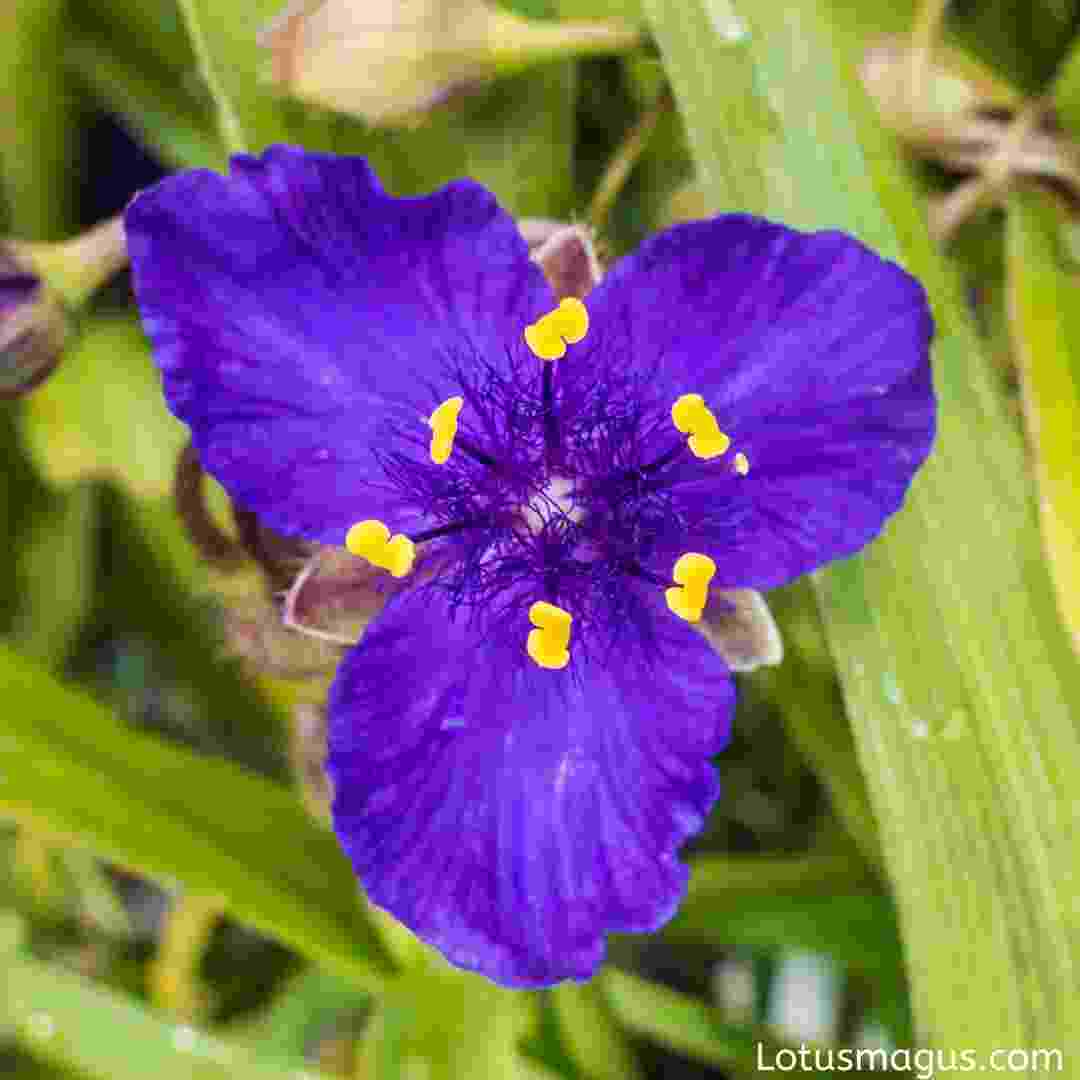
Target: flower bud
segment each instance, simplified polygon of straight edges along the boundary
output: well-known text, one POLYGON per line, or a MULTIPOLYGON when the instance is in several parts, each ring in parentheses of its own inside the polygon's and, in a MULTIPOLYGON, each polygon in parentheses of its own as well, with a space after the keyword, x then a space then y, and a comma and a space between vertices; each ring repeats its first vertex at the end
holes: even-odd
POLYGON ((285 93, 377 123, 409 123, 431 108, 491 78, 564 56, 623 51, 639 43, 638 29, 618 22, 544 22, 527 20, 480 0, 293 0, 259 35, 259 42, 272 53, 271 78, 285 93))
POLYGON ((538 219, 523 219, 519 224, 519 229, 529 245, 531 258, 539 265, 558 300, 572 296, 583 300, 601 280, 603 272, 596 254, 591 230, 584 226, 565 224, 538 219))
POLYGON ((0 250, 0 398, 14 398, 30 391, 44 380, 56 367, 68 335, 68 320, 62 305, 54 294, 24 261, 20 259, 4 245, 0 250))
POLYGON ((696 626, 734 672, 749 672, 763 666, 775 666, 783 661, 783 640, 763 594, 750 589, 714 590, 701 622, 696 626))
POLYGON ((44 380, 56 366, 71 332, 68 309, 77 309, 128 260, 120 219, 116 216, 63 243, 23 243, 10 240, 0 245, 0 398, 16 397, 28 392, 44 380))

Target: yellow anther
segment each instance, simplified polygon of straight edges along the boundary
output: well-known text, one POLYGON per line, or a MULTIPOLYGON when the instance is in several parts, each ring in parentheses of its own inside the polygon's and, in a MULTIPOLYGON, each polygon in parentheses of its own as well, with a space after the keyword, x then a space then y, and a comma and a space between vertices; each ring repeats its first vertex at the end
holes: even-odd
POLYGON ((568 648, 572 618, 571 614, 559 607, 544 601, 537 601, 529 609, 529 620, 536 628, 529 633, 527 641, 527 653, 539 666, 549 669, 560 669, 566 666, 569 660, 568 648))
POLYGON ((699 394, 684 394, 677 399, 671 410, 672 419, 679 431, 690 434, 688 442, 689 448, 697 457, 707 460, 724 454, 730 445, 730 438, 721 431, 715 418, 699 394))
POLYGON ((398 534, 391 538, 389 528, 382 522, 376 519, 368 519, 351 526, 346 537, 346 547, 351 554, 365 559, 377 566, 387 570, 396 578, 403 578, 411 571, 415 558, 415 545, 406 535, 398 534))
POLYGON ((672 576, 677 585, 664 591, 668 606, 673 613, 690 622, 696 622, 700 620, 708 598, 708 586, 716 571, 716 563, 706 555, 691 552, 683 555, 674 564, 672 576))
POLYGON ((562 300, 558 307, 527 327, 524 332, 524 338, 531 351, 538 357, 544 360, 560 359, 566 354, 566 343, 577 343, 585 337, 589 326, 588 311, 580 299, 569 297, 562 300))
POLYGON ((736 473, 742 476, 748 475, 749 469, 749 462, 745 454, 739 452, 734 455, 733 463, 736 473))
POLYGON ((433 432, 430 448, 430 455, 433 462, 441 465, 447 461, 452 451, 458 425, 458 418, 463 406, 463 397, 455 396, 446 400, 433 412, 428 421, 433 432))

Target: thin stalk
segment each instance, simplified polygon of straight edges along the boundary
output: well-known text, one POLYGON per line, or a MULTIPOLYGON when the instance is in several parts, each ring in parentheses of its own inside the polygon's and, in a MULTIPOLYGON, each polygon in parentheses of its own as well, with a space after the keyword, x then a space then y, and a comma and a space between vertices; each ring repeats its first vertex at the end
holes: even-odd
POLYGON ((646 147, 661 116, 673 107, 673 99, 669 88, 665 86, 656 99, 642 115, 637 123, 621 144, 609 163, 589 205, 586 218, 592 228, 598 230, 602 227, 618 196, 646 147))
POLYGON ((225 148, 230 155, 247 152, 247 143, 240 121, 217 75, 201 25, 197 8, 198 0, 178 0, 178 5, 184 20, 200 74, 209 90, 215 106, 218 130, 225 148))

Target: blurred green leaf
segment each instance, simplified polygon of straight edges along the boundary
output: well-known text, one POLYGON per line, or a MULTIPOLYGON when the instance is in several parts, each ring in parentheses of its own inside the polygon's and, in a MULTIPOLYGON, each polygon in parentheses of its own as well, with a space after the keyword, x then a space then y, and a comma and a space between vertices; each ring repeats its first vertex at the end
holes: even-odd
POLYGON ((896 888, 921 1035, 933 1044, 984 1049, 1012 1044, 1079 1047, 1074 1011, 1080 913, 1073 901, 1074 886, 1057 871, 1080 856, 1070 778, 1080 769, 1080 743, 1074 722, 1080 697, 1075 660, 1057 620, 1052 589, 1040 556, 1037 524, 1020 445, 952 280, 931 247, 909 178, 857 85, 853 69, 863 43, 850 33, 844 5, 796 0, 781 6, 692 0, 675 15, 659 0, 646 3, 681 104, 712 206, 763 212, 799 227, 843 227, 916 272, 930 292, 937 321, 936 380, 941 406, 940 441, 901 512, 863 556, 831 567, 817 579, 824 620, 880 827, 886 864, 896 888), (737 11, 741 34, 724 31, 737 11))
POLYGON ((157 73, 119 55, 112 47, 115 40, 78 35, 69 39, 65 49, 65 59, 74 74, 83 80, 106 108, 123 122, 141 142, 159 157, 163 164, 171 167, 221 168, 225 161, 225 154, 218 141, 208 109, 203 108, 180 86, 171 85, 157 73))
POLYGON ((204 1016, 208 1002, 200 973, 200 969, 209 941, 223 914, 222 906, 217 896, 182 888, 174 893, 157 939, 154 957, 147 969, 147 988, 149 1001, 159 1011, 178 1020, 195 1022, 204 1016))
MULTIPOLYGON (((24 535, 41 514, 46 512, 55 504, 52 495, 42 483, 36 471, 32 468, 18 435, 17 419, 23 402, 0 404, 0 460, 4 461, 0 473, 0 543, 7 552, 14 553, 20 549, 24 535)), ((7 631, 11 620, 19 608, 18 557, 10 557, 0 561, 0 629, 7 631)))
POLYGON ((537 1067, 523 1058, 517 1048, 534 1018, 537 1001, 533 995, 511 993, 479 976, 453 969, 432 951, 425 950, 427 960, 388 983, 362 1039, 362 1058, 371 1075, 406 1078, 419 1071, 430 1080, 453 1080, 466 1075, 477 1080, 521 1080, 534 1074, 537 1067))
POLYGON ((38 515, 28 535, 18 550, 19 578, 19 612, 12 632, 21 651, 52 667, 59 667, 66 658, 93 607, 97 549, 96 543, 98 492, 92 484, 80 484, 61 494, 49 510, 38 515))
POLYGON ((715 1066, 752 1069, 762 1033, 756 1028, 722 1023, 714 1010, 703 1002, 676 991, 614 968, 605 968, 598 978, 615 1015, 627 1030, 681 1055, 715 1066))
POLYGON ((426 193, 459 176, 469 176, 492 188, 505 206, 515 214, 557 216, 569 213, 572 188, 571 156, 574 110, 574 64, 564 61, 545 65, 520 75, 500 79, 460 102, 438 109, 414 130, 374 130, 351 118, 307 107, 281 97, 260 74, 269 64, 269 54, 256 44, 255 33, 282 5, 271 0, 261 0, 253 7, 230 3, 210 5, 203 0, 183 0, 184 10, 199 30, 202 68, 220 105, 224 102, 223 122, 235 129, 225 144, 234 151, 241 143, 253 153, 276 141, 302 142, 307 148, 368 155, 391 192, 404 195, 426 193))
POLYGON ((0 124, 0 185, 10 213, 9 228, 24 239, 59 240, 72 225, 75 189, 73 159, 77 144, 74 132, 76 113, 74 98, 65 79, 61 61, 65 19, 63 0, 21 0, 0 6, 0 84, 4 89, 3 120, 0 124))
POLYGON ((232 1042, 257 1047, 261 1058, 296 1068, 302 1067, 312 1046, 346 1012, 360 1013, 369 1010, 374 1000, 368 992, 356 989, 351 983, 313 965, 295 977, 258 1016, 230 1026, 223 1034, 232 1042))
POLYGON ((296 1070, 261 1061, 258 1055, 208 1033, 166 1021, 127 998, 68 971, 9 953, 0 972, 0 1024, 10 1025, 34 1055, 103 1080, 144 1080, 148 1075, 165 1080, 296 1080, 296 1070))
POLYGON ((90 87, 106 108, 120 118, 165 164, 177 167, 219 167, 226 159, 216 131, 212 101, 197 75, 196 60, 173 0, 156 0, 152 5, 133 0, 90 0, 72 6, 63 56, 69 68, 90 87))
POLYGON ((958 7, 949 19, 952 35, 1006 77, 1017 82, 1029 92, 1038 92, 1051 76, 1068 40, 1074 13, 1072 0, 991 0, 958 7))
POLYGON ((79 912, 97 930, 116 939, 128 939, 132 934, 131 920, 101 862, 88 849, 77 847, 65 847, 59 853, 65 870, 69 876, 76 892, 79 912))
POLYGON ((766 691, 780 711, 786 730, 829 794, 831 804, 865 859, 874 866, 881 860, 876 823, 837 678, 829 652, 812 588, 805 580, 769 594, 769 605, 781 629, 785 652, 783 664, 773 668, 763 668, 754 675, 754 684, 766 691))
MULTIPOLYGON (((882 1005, 890 1019, 907 1029, 906 990, 902 947, 893 904, 888 897, 870 892, 811 894, 775 883, 773 892, 729 889, 724 893, 717 888, 692 892, 664 934, 673 940, 706 943, 719 947, 744 946, 774 949, 785 948, 828 954, 838 963, 872 981, 876 1001, 882 1005)), ((759 862, 763 881, 776 880, 766 857, 737 859, 714 861, 712 872, 745 880, 752 876, 751 862, 759 862)))
POLYGON ((593 1080, 632 1080, 643 1075, 634 1053, 608 1001, 603 979, 594 979, 588 983, 565 982, 551 990, 551 999, 567 1052, 582 1074, 593 1080))
POLYGON ((1024 402, 1039 487, 1044 545, 1056 586, 1061 616, 1080 652, 1080 305, 1080 275, 1065 272, 1058 249, 1063 217, 1047 197, 1033 191, 1015 191, 1008 203, 1008 248, 1010 319, 1024 390, 1024 402))
POLYGON ((568 19, 598 19, 605 18, 622 19, 628 22, 644 22, 641 0, 554 0, 560 17, 568 19))
POLYGON ((171 491, 176 458, 186 439, 184 426, 170 415, 161 392, 160 379, 136 319, 111 315, 90 319, 77 345, 70 350, 53 376, 25 401, 22 423, 25 441, 42 474, 59 489, 89 478, 110 479, 139 498, 161 497, 171 491))
POLYGON ((201 79, 214 105, 221 144, 229 154, 259 149, 268 143, 280 141, 284 130, 280 103, 259 89, 257 78, 258 55, 255 37, 256 25, 249 20, 253 13, 236 3, 209 3, 204 0, 177 0, 201 79))
POLYGON ((1057 74, 1052 87, 1052 96, 1059 120, 1067 133, 1075 140, 1080 139, 1080 38, 1075 36, 1057 74))
POLYGON ((0 813, 91 846, 96 852, 164 882, 178 878, 186 887, 219 897, 233 916, 291 945, 358 986, 380 986, 381 954, 362 911, 355 879, 332 834, 312 822, 293 793, 225 761, 201 757, 132 730, 87 697, 60 684, 45 671, 6 648, 0 651, 0 677, 5 685, 7 706, 0 724, 0 813))
POLYGON ((560 61, 525 74, 499 80, 473 99, 464 103, 461 120, 461 135, 466 154, 465 173, 496 192, 503 206, 515 216, 568 217, 571 206, 573 185, 572 166, 572 147, 574 132, 575 65, 560 61))
POLYGON ((847 892, 877 895, 879 887, 865 865, 846 854, 826 852, 794 856, 762 855, 700 854, 691 857, 691 879, 682 911, 707 912, 714 906, 724 909, 732 906, 753 905, 760 897, 805 895, 809 897, 847 892))
POLYGON ((69 18, 77 36, 86 35, 109 41, 112 49, 127 62, 148 74, 153 72, 172 83, 178 83, 185 78, 197 86, 196 61, 176 0, 156 0, 151 4, 138 0, 82 0, 70 7, 69 18))
MULTIPOLYGON (((98 589, 102 610, 107 613, 112 634, 133 637, 154 645, 162 678, 185 696, 202 722, 196 730, 187 729, 203 749, 231 757, 264 774, 283 779, 288 773, 285 756, 285 720, 253 683, 237 659, 228 656, 219 602, 207 587, 205 570, 177 523, 174 509, 167 504, 141 506, 109 489, 103 500, 104 533, 98 589)), ((262 581, 248 577, 246 586, 261 597, 262 581)), ((128 689, 137 700, 141 685, 128 689)))

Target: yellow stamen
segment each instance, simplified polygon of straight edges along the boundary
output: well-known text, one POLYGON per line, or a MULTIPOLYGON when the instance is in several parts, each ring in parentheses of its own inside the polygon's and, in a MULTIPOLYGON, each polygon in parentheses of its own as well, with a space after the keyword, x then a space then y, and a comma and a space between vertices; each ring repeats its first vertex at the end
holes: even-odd
POLYGON ((433 432, 430 448, 430 457, 435 464, 445 464, 451 453, 458 426, 458 418, 463 406, 463 397, 455 396, 446 400, 433 412, 428 421, 433 432))
POLYGON ((684 394, 677 399, 671 410, 673 422, 679 431, 690 434, 688 442, 689 449, 699 458, 707 460, 724 454, 730 445, 730 438, 721 431, 715 418, 699 394, 684 394))
POLYGON ((569 297, 562 300, 558 307, 527 327, 524 332, 524 338, 531 351, 538 357, 544 360, 560 359, 566 354, 566 343, 577 343, 585 337, 589 326, 588 311, 580 299, 569 297))
POLYGON ((749 469, 749 462, 745 454, 739 452, 734 455, 733 463, 736 473, 742 476, 748 475, 749 469))
POLYGON ((388 571, 396 578, 403 578, 411 571, 415 558, 415 545, 406 535, 398 534, 391 538, 389 528, 382 522, 376 519, 368 519, 351 526, 346 537, 346 547, 350 553, 388 571))
POLYGON ((572 618, 571 614, 559 607, 544 601, 537 601, 529 609, 529 620, 536 628, 529 633, 527 641, 527 653, 539 666, 549 669, 560 669, 566 666, 569 660, 568 648, 572 618))
POLYGON ((674 564, 672 576, 677 585, 664 591, 668 606, 673 613, 689 622, 696 622, 700 620, 708 598, 708 586, 716 571, 716 563, 706 555, 691 552, 683 555, 674 564))

